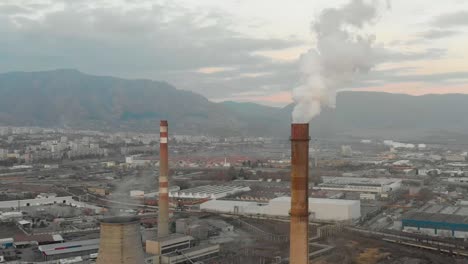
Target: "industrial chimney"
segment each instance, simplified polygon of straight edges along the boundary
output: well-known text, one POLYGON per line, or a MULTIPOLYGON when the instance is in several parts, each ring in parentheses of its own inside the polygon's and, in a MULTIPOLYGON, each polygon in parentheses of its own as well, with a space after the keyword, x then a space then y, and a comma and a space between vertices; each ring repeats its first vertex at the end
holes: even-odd
POLYGON ((159 209, 158 224, 158 238, 164 237, 169 235, 169 207, 168 184, 168 123, 165 119, 160 122, 160 158, 159 189, 159 200, 158 205, 159 209))
POLYGON ((308 207, 308 177, 309 147, 309 125, 306 123, 293 123, 291 126, 291 208, 290 213, 291 217, 290 222, 290 254, 289 258, 291 264, 309 264, 308 230, 309 224, 308 220, 309 216, 308 207))
POLYGON ((134 217, 114 217, 101 220, 100 239, 99 251, 98 253, 97 264, 140 264, 145 263, 140 230, 140 226, 138 218, 134 217))

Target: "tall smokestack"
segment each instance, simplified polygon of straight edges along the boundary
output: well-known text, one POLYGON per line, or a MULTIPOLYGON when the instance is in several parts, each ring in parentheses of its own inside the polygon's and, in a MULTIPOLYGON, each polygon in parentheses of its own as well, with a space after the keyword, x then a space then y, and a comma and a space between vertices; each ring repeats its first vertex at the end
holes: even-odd
POLYGON ((97 264, 107 264, 111 263, 116 264, 140 264, 145 262, 141 238, 139 219, 132 217, 115 217, 113 218, 108 218, 101 221, 99 253, 98 253, 97 264))
POLYGON ((158 238, 164 237, 169 235, 169 208, 168 185, 168 123, 165 119, 160 122, 160 163, 159 186, 159 200, 158 204, 159 208, 158 227, 158 238))
POLYGON ((290 213, 291 217, 290 224, 290 254, 289 258, 291 264, 309 264, 308 230, 309 223, 308 220, 309 216, 308 207, 308 173, 309 151, 309 127, 308 123, 293 123, 291 126, 291 208, 290 213))

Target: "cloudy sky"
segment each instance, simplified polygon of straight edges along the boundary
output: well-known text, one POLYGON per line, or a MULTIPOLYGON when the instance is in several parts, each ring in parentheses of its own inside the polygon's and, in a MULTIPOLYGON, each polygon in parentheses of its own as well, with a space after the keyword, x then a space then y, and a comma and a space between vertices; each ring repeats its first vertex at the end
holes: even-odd
MULTIPOLYGON (((145 78, 168 81, 180 89, 192 90, 216 101, 228 100, 251 101, 264 104, 281 106, 291 102, 291 89, 299 84, 301 77, 298 70, 298 59, 300 55, 315 46, 315 36, 311 32, 311 25, 323 9, 341 6, 349 0, 291 0, 287 1, 265 0, 172 0, 168 1, 120 0, 0 0, 0 72, 47 70, 61 68, 74 68, 87 73, 132 78, 145 78)), ((365 31, 376 36, 376 45, 386 50, 387 54, 371 72, 343 89, 396 92, 417 95, 429 93, 468 93, 468 1, 464 0, 382 0, 379 6, 379 18, 375 25, 367 27, 365 31)))

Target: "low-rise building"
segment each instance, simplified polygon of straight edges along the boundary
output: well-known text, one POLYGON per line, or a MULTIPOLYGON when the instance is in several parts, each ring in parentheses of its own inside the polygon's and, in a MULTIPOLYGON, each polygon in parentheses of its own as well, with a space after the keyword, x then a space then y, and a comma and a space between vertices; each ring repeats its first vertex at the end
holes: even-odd
MULTIPOLYGON (((215 200, 211 200, 201 204, 199 209, 206 211, 222 212, 227 213, 245 215, 257 215, 274 216, 289 217, 291 201, 291 197, 279 197, 271 200, 267 203, 262 203, 243 201, 215 200)), ((337 221, 349 221, 358 219, 361 217, 360 206, 360 200, 354 200, 328 199, 313 198, 309 198, 309 204, 310 220, 337 221)))
POLYGON ((251 191, 250 187, 242 186, 220 185, 204 185, 206 186, 201 186, 193 188, 181 190, 176 192, 170 192, 169 195, 170 197, 181 198, 188 198, 201 199, 205 198, 212 199, 217 199, 221 198, 238 193, 242 192, 251 191))
POLYGON ((464 238, 464 239, 468 238, 468 207, 464 206, 455 206, 433 205, 429 204, 417 210, 410 211, 402 216, 401 220, 396 222, 396 226, 402 230, 408 232, 418 233, 427 235, 449 237, 464 238))
POLYGON ((391 192, 397 190, 401 187, 402 179, 386 178, 371 178, 349 177, 335 177, 323 176, 322 179, 323 182, 318 185, 315 189, 328 190, 342 191, 355 192, 374 193, 378 193, 378 194, 391 192))
POLYGON ((214 245, 205 245, 201 246, 193 247, 189 249, 183 250, 162 256, 161 257, 161 264, 172 264, 195 263, 205 263, 202 261, 206 261, 214 258, 219 255, 220 247, 218 243, 214 245))
POLYGON ((100 239, 92 239, 90 240, 86 240, 69 242, 57 244, 39 246, 38 248, 42 255, 45 260, 54 260, 68 258, 72 257, 89 255, 98 252, 100 239))

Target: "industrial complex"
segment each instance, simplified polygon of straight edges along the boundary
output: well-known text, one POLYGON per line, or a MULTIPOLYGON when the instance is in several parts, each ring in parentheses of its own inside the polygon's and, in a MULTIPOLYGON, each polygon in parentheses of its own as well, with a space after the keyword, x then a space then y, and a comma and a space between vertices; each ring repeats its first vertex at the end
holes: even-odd
MULTIPOLYGON (((215 139, 183 137, 182 144, 170 135, 168 122, 162 120, 158 135, 108 135, 86 131, 85 135, 54 132, 61 137, 51 145, 82 144, 106 146, 107 159, 85 157, 54 164, 29 161, 26 165, 0 166, 0 260, 15 263, 132 263, 158 264, 181 263, 243 263, 305 264, 316 259, 331 264, 342 258, 357 259, 375 245, 396 258, 407 256, 404 249, 437 251, 433 249, 436 243, 448 261, 463 257, 468 247, 464 242, 468 237, 468 195, 463 161, 454 161, 455 148, 445 161, 438 145, 427 145, 423 148, 409 148, 404 144, 388 144, 370 140, 343 142, 327 142, 326 146, 309 145, 310 136, 308 124, 291 124, 291 140, 250 139, 243 146, 238 139, 215 139), (355 243, 350 244, 342 240, 352 238, 355 243), (441 159, 434 159, 438 152, 441 159)), ((54 137, 44 131, 43 138, 54 137)))

